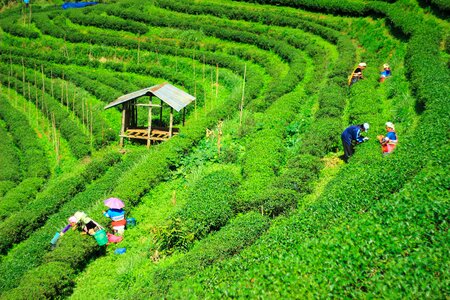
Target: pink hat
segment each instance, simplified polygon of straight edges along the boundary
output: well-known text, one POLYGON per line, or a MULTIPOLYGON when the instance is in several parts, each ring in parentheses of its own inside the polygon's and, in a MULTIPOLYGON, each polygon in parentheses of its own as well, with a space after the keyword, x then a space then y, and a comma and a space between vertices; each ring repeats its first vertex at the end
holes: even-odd
POLYGON ((69 217, 68 221, 71 223, 77 223, 78 221, 78 219, 74 216, 70 216, 72 217, 69 217))

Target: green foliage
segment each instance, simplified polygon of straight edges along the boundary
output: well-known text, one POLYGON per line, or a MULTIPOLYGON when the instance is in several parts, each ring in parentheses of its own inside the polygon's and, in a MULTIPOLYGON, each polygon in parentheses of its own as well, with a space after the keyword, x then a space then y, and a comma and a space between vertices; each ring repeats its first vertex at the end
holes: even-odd
POLYGON ((231 220, 229 223, 220 230, 195 245, 190 252, 183 257, 172 264, 158 268, 154 274, 154 282, 155 286, 150 287, 152 297, 165 297, 169 295, 173 296, 170 287, 215 263, 226 260, 244 249, 255 241, 267 228, 269 224, 268 219, 255 212, 251 212, 244 215, 239 215, 231 220))
POLYGON ((69 264, 62 262, 53 262, 36 268, 31 272, 22 278, 20 288, 13 289, 2 297, 4 299, 29 299, 30 295, 38 295, 44 299, 48 299, 68 295, 70 294, 70 288, 69 288, 73 281, 74 275, 69 266, 69 264), (53 285, 52 282, 58 282, 58 285, 53 285))
MULTIPOLYGON (((67 223, 67 218, 81 208, 90 214, 90 208, 94 203, 98 203, 105 199, 105 195, 109 194, 114 188, 120 180, 125 172, 131 168, 139 159, 142 152, 138 151, 136 153, 128 154, 118 163, 112 167, 101 177, 87 187, 85 191, 79 193, 69 201, 63 204, 57 212, 49 217, 48 220, 37 229, 25 240, 10 250, 0 264, 0 272, 5 275, 0 278, 0 290, 4 292, 17 286, 20 278, 29 271, 43 263, 45 257, 48 262, 48 252, 50 247, 49 240, 55 233, 63 228, 67 223)), ((83 265, 89 260, 89 256, 97 247, 97 243, 91 243, 89 239, 85 238, 80 240, 76 237, 79 233, 74 231, 69 231, 60 239, 57 245, 58 251, 62 255, 72 255, 78 259, 67 258, 73 266, 72 270, 78 270, 78 265, 83 265), (83 249, 87 247, 92 249, 83 249)), ((96 221, 100 222, 96 215, 99 208, 91 215, 96 221)), ((57 256, 52 256, 52 259, 57 259, 57 256)), ((55 285, 59 284, 56 279, 55 285)))
POLYGON ((27 25, 17 22, 12 18, 6 18, 1 20, 0 25, 0 26, 3 30, 3 31, 7 32, 12 35, 26 38, 35 39, 39 38, 39 34, 34 28, 27 24, 27 25))
POLYGON ((24 206, 0 224, 0 235, 1 239, 0 246, 0 252, 5 253, 12 244, 19 242, 25 239, 49 217, 53 212, 57 211, 62 204, 70 200, 76 194, 84 190, 87 184, 100 176, 111 166, 120 160, 120 154, 113 152, 101 157, 89 164, 81 171, 76 172, 59 180, 47 188, 37 196, 36 200, 24 206))
POLYGON ((194 241, 202 239, 208 234, 218 230, 228 222, 232 215, 232 211, 230 203, 239 182, 239 177, 231 170, 223 169, 225 170, 215 171, 201 179, 192 187, 191 191, 188 195, 187 204, 174 215, 170 217, 166 225, 158 229, 156 237, 159 251, 169 254, 176 250, 190 250, 194 241))
POLYGON ((84 10, 68 10, 67 15, 68 19, 74 23, 86 26, 94 26, 100 28, 105 28, 117 31, 126 31, 131 32, 137 34, 144 34, 149 30, 145 24, 133 21, 121 19, 121 18, 110 16, 99 15, 99 12, 94 8, 88 8, 84 10))
POLYGON ((36 195, 43 186, 44 184, 44 179, 42 178, 31 177, 23 180, 21 183, 14 188, 8 191, 0 202, 0 220, 4 220, 8 216, 16 211, 21 209, 21 207, 25 205, 29 202, 34 199, 36 195))
POLYGON ((2 197, 11 189, 13 189, 16 185, 16 183, 12 181, 6 180, 1 180, 0 183, 0 196, 2 196, 2 197))
POLYGON ((20 168, 20 163, 17 149, 14 143, 12 138, 1 122, 0 124, 0 135, 2 139, 2 143, 0 145, 0 150, 2 154, 0 157, 0 162, 2 166, 0 173, 0 181, 9 181, 16 182, 21 179, 20 168))
POLYGON ((45 152, 34 132, 30 130, 30 125, 27 121, 26 116, 11 105, 4 97, 0 96, 0 117, 9 124, 8 128, 15 140, 15 143, 21 151, 21 161, 20 165, 22 170, 23 178, 38 177, 48 178, 50 172, 47 160, 45 156, 45 152))

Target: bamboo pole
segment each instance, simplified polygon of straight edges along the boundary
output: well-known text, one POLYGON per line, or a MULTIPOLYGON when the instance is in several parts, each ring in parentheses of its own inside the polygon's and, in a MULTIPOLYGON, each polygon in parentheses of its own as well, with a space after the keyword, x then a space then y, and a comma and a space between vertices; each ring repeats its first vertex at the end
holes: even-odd
POLYGON ((240 106, 240 119, 239 124, 241 128, 242 125, 243 110, 244 104, 245 86, 246 74, 246 65, 245 63, 244 70, 243 83, 242 92, 242 96, 240 106))
POLYGON ((217 142, 218 156, 220 156, 221 152, 221 138, 223 133, 222 130, 223 121, 221 119, 218 123, 218 138, 217 142))
POLYGON ((44 76, 43 65, 41 65, 41 73, 42 87, 42 91, 41 89, 42 95, 42 101, 43 109, 45 106, 45 115, 48 116, 48 107, 45 102, 45 83, 44 76))
POLYGON ((216 64, 216 85, 215 83, 216 89, 216 94, 215 96, 217 100, 218 97, 218 93, 219 81, 218 83, 219 77, 219 70, 217 62, 216 64))
POLYGON ((51 95, 54 100, 54 94, 53 81, 53 77, 52 70, 50 71, 51 75, 50 79, 51 87, 51 95))
POLYGON ((213 102, 214 96, 214 85, 213 74, 213 70, 211 67, 210 72, 210 90, 211 98, 210 107, 210 111, 214 109, 214 100, 213 102))
POLYGON ((171 201, 173 206, 177 205, 176 204, 176 191, 174 190, 172 194, 172 198, 171 201))
POLYGON ((92 104, 90 104, 90 121, 91 119, 90 126, 90 144, 92 148, 93 145, 93 111, 92 104))
POLYGON ((36 121, 38 121, 38 98, 37 87, 37 83, 36 68, 34 70, 34 77, 35 81, 34 83, 35 87, 34 85, 35 91, 35 99, 36 115, 36 121))
POLYGON ((23 86, 22 91, 22 93, 25 97, 25 74, 24 61, 22 57, 22 84, 23 84, 22 88, 23 86))
POLYGON ((63 106, 64 104, 64 71, 62 74, 61 89, 61 94, 60 101, 63 106))
POLYGON ((197 93, 196 74, 196 66, 194 58, 195 57, 195 53, 194 51, 193 64, 193 69, 194 87, 194 99, 195 97, 194 104, 194 112, 195 120, 197 120, 197 107, 196 103, 197 93))
POLYGON ((84 128, 85 124, 85 117, 84 106, 84 102, 85 102, 83 98, 82 101, 82 123, 84 128))
POLYGON ((69 100, 70 102, 69 97, 69 86, 68 81, 64 82, 66 83, 66 108, 68 112, 69 110, 70 105, 69 100))
POLYGON ((138 35, 138 44, 137 59, 137 65, 139 65, 140 61, 140 32, 138 35))
POLYGON ((76 116, 75 109, 76 93, 76 89, 74 86, 73 91, 72 111, 74 115, 75 116, 76 116))

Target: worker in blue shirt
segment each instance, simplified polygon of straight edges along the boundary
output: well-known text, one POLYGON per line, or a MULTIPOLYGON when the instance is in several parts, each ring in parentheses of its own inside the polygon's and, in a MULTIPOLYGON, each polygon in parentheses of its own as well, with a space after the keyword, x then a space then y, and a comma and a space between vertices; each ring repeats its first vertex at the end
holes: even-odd
POLYGON ((358 144, 368 140, 370 138, 366 137, 362 137, 361 135, 361 131, 367 132, 369 128, 369 124, 368 123, 364 123, 364 124, 357 125, 353 125, 346 128, 341 135, 341 138, 344 150, 344 161, 347 162, 349 157, 353 155, 354 153, 354 144, 358 144))

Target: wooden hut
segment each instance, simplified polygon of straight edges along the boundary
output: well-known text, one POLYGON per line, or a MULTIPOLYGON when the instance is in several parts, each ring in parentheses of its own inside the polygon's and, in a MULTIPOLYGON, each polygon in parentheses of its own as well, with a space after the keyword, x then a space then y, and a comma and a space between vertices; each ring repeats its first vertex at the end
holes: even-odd
POLYGON ((189 104, 196 98, 168 83, 156 85, 121 96, 103 108, 106 109, 122 104, 122 123, 120 137, 120 146, 123 147, 123 138, 140 139, 147 140, 147 147, 149 147, 152 141, 163 141, 168 139, 178 133, 178 128, 173 128, 173 112, 174 108, 178 112, 183 109, 183 127, 185 119, 185 107, 189 104), (160 124, 162 124, 163 106, 170 107, 170 116, 169 127, 156 126, 152 125, 153 113, 153 108, 159 109, 159 114, 160 124), (139 126, 138 121, 138 107, 148 107, 148 117, 146 126, 139 126), (138 98, 149 96, 149 103, 138 103, 138 98), (154 102, 154 97, 160 99, 160 104, 154 102))

